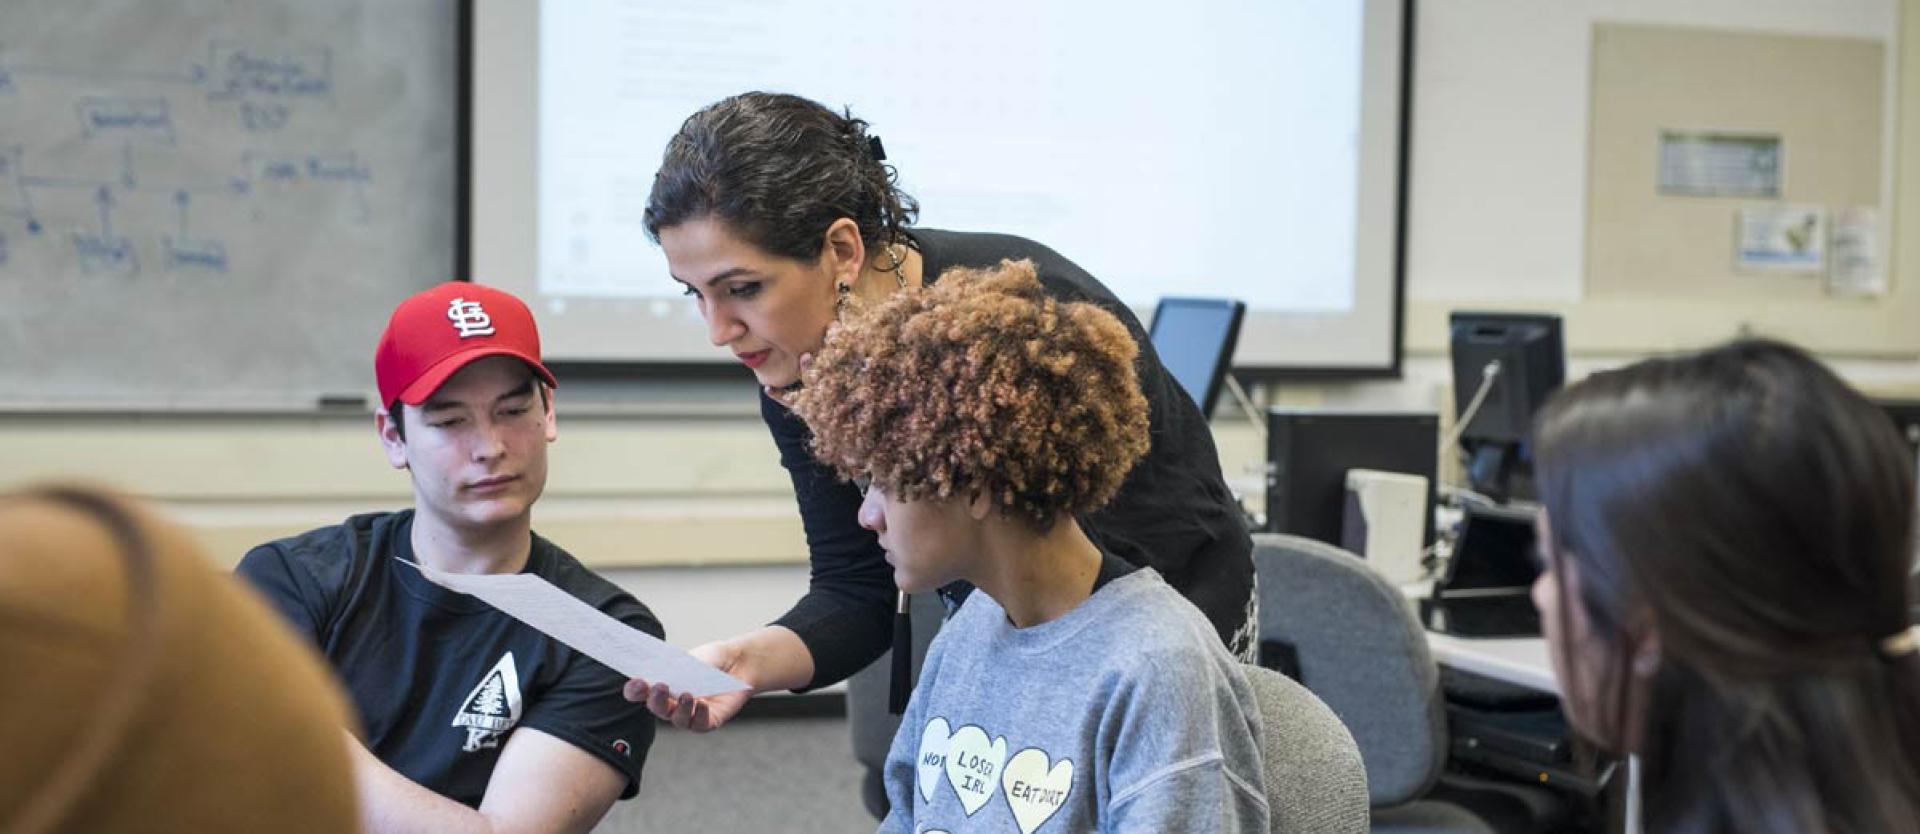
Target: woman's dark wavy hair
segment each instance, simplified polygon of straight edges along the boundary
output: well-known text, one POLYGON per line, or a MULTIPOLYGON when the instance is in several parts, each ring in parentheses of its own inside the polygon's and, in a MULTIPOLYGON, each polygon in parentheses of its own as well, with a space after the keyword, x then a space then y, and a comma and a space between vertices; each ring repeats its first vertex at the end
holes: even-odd
POLYGON ((1637 734, 1644 766, 1647 830, 1663 832, 1920 832, 1920 657, 1883 655, 1877 644, 1907 628, 1916 507, 1914 459, 1885 414, 1805 352, 1780 342, 1753 340, 1595 375, 1554 397, 1539 419, 1536 468, 1552 535, 1546 554, 1557 568, 1572 562, 1580 578, 1579 599, 1567 597, 1566 570, 1554 570, 1562 592, 1561 640, 1569 639, 1565 612, 1577 603, 1590 621, 1593 644, 1561 646, 1562 654, 1597 650, 1606 661, 1595 687, 1569 681, 1565 691, 1593 693, 1594 704, 1575 704, 1616 750, 1637 734), (1647 689, 1638 728, 1628 728, 1633 622, 1650 622, 1659 639, 1660 664, 1647 689))
POLYGON ((898 188, 896 169, 882 161, 864 120, 836 113, 811 100, 787 94, 749 92, 723 99, 691 115, 669 142, 644 211, 644 228, 656 243, 661 230, 708 216, 720 218, 732 232, 772 254, 805 261, 819 258, 827 227, 842 217, 853 219, 869 252, 894 243, 911 243, 904 230, 917 218, 918 202, 898 188))

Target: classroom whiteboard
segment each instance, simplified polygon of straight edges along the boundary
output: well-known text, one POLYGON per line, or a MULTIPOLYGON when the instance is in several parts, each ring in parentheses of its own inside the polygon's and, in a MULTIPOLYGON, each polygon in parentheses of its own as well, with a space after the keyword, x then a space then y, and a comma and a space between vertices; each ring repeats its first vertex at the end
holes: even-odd
POLYGON ((374 343, 394 304, 416 289, 454 277, 458 7, 449 0, 82 0, 7 0, 0 8, 0 408, 280 410, 371 391, 374 343))

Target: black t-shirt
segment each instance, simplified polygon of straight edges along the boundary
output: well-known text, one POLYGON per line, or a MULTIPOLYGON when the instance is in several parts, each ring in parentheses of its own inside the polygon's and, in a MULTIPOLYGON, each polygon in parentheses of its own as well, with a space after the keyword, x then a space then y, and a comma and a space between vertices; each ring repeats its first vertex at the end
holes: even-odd
MULTIPOLYGON (((656 726, 649 712, 621 697, 625 677, 479 600, 435 585, 402 561, 416 562, 410 541, 412 511, 351 516, 345 523, 256 547, 245 556, 235 572, 256 587, 328 659, 359 711, 368 748, 376 757, 416 783, 469 806, 478 807, 508 733, 515 727, 531 727, 575 745, 604 761, 628 778, 622 799, 634 796, 656 726)), ((595 608, 656 637, 664 636, 659 622, 644 605, 536 534, 525 569, 595 608)))
MULTIPOLYGON (((949 267, 994 267, 1007 258, 1033 260, 1047 295, 1060 301, 1093 303, 1117 316, 1140 346, 1136 370, 1149 410, 1150 449, 1106 507, 1081 519, 1083 528, 1102 549, 1136 565, 1151 566, 1207 616, 1227 645, 1245 622, 1253 583, 1251 536, 1222 475, 1217 451, 1206 419, 1164 368, 1134 313, 1088 273, 1043 245, 1014 236, 917 229, 909 231, 923 258, 923 274, 930 283, 949 267)), ((761 409, 795 489, 810 552, 810 590, 776 623, 795 631, 812 653, 816 672, 808 687, 826 686, 854 674, 889 648, 896 590, 875 535, 857 525, 860 491, 814 459, 807 448, 811 434, 802 421, 762 392, 761 409)))
POLYGON ((1107 551, 1101 550, 1101 560, 1091 591, 1096 593, 1112 581, 1137 571, 1141 568, 1122 559, 1107 551))

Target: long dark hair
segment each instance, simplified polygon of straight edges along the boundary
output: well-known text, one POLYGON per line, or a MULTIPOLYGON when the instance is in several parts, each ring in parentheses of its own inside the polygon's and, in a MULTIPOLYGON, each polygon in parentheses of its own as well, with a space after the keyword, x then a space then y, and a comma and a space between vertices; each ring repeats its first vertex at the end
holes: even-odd
POLYGON ((918 215, 918 202, 898 188, 896 170, 884 161, 878 141, 869 135, 867 122, 794 95, 750 92, 729 97, 693 113, 668 143, 642 218, 648 235, 657 242, 660 230, 711 215, 721 220, 735 233, 769 253, 808 262, 820 257, 827 228, 841 217, 854 219, 869 252, 894 243, 909 243, 904 230, 918 215))
POLYGON ((1689 832, 1920 832, 1920 657, 1881 646, 1907 629, 1916 504, 1913 459, 1886 415, 1807 353, 1783 343, 1751 339, 1679 358, 1654 359, 1592 377, 1565 390, 1543 410, 1539 423, 1536 473, 1552 536, 1547 550, 1561 588, 1561 640, 1570 640, 1565 613, 1578 604, 1591 627, 1588 645, 1560 645, 1563 658, 1588 650, 1605 660, 1600 681, 1569 681, 1565 691, 1616 748, 1636 738, 1644 767, 1646 821, 1650 830, 1689 832), (1640 694, 1629 679, 1637 623, 1649 623, 1659 640, 1659 666, 1640 694), (1567 596, 1565 564, 1578 573, 1578 599, 1567 596))

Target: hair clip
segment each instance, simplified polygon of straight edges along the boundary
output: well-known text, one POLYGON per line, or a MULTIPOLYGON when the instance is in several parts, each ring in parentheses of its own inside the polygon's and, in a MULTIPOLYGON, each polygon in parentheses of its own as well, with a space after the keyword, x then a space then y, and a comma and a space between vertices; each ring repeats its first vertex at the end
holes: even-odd
POLYGON ((884 161, 887 157, 880 137, 876 135, 871 135, 867 137, 869 155, 876 161, 884 161))

